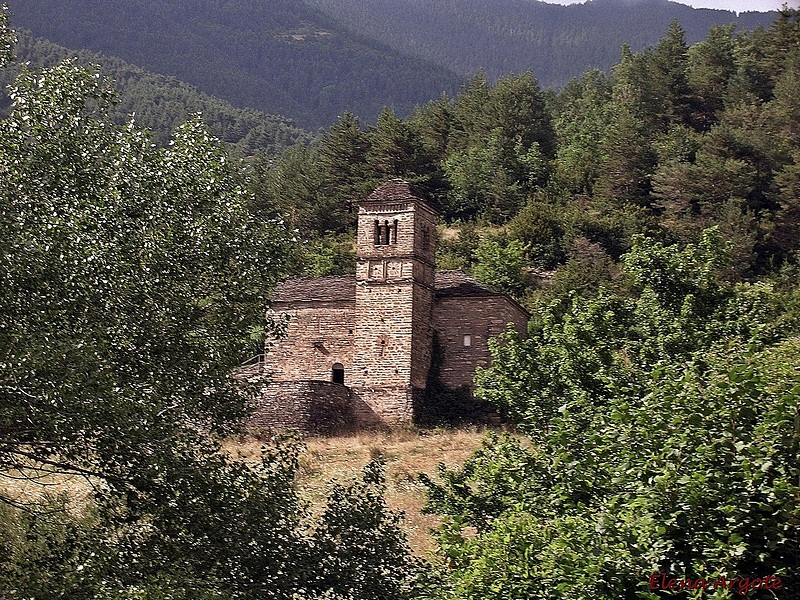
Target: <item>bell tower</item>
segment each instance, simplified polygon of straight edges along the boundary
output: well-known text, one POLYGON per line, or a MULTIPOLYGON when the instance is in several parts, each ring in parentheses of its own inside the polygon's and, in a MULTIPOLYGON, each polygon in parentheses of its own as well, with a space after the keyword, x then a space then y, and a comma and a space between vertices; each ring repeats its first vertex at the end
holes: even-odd
POLYGON ((408 422, 412 419, 415 404, 424 392, 431 360, 432 340, 432 310, 434 290, 434 260, 437 213, 408 182, 397 179, 386 182, 359 204, 358 221, 353 375, 349 383, 353 392, 386 423, 408 422))

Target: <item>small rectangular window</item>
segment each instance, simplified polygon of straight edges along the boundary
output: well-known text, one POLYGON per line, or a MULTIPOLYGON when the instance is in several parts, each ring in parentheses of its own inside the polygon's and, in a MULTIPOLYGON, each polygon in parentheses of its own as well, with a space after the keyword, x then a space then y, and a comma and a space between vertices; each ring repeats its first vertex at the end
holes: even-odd
POLYGON ((467 334, 466 333, 463 337, 463 346, 466 347, 470 347, 472 344, 472 340, 471 335, 467 334))

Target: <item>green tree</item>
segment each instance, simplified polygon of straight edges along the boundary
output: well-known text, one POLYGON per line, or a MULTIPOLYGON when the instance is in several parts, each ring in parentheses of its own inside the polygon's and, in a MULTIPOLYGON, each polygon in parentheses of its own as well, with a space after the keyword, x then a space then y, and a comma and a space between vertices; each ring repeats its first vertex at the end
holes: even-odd
POLYGON ((410 600, 413 596, 414 574, 418 567, 411 555, 400 525, 400 515, 389 511, 384 497, 385 481, 382 459, 376 459, 365 466, 361 479, 349 485, 335 484, 328 499, 328 505, 314 533, 314 538, 321 568, 319 589, 333 590, 345 597, 363 600, 410 600))
POLYGON ((653 89, 656 96, 660 101, 659 117, 662 129, 666 130, 671 123, 689 123, 691 113, 691 99, 687 73, 688 69, 688 48, 685 41, 685 32, 676 21, 672 21, 665 36, 654 49, 651 60, 651 74, 653 89))
POLYGON ((800 76, 798 72, 800 68, 800 48, 795 48, 792 52, 785 56, 784 61, 785 69, 777 79, 774 89, 774 99, 770 104, 768 110, 770 114, 773 128, 780 133, 781 137, 795 143, 800 133, 800 109, 797 105, 796 99, 800 89, 800 76))
POLYGON ((4 67, 8 61, 13 58, 14 48, 16 41, 16 37, 13 30, 8 25, 8 14, 7 16, 8 6, 4 3, 0 5, 0 67, 4 67))
POLYGON ((650 203, 651 177, 658 158, 651 145, 651 130, 647 128, 641 108, 636 99, 637 91, 623 85, 615 90, 615 99, 612 105, 613 120, 602 146, 603 157, 599 167, 599 174, 594 187, 594 196, 616 207, 638 206, 647 207, 650 203))
POLYGON ((728 85, 736 70, 736 44, 734 38, 735 25, 712 27, 706 39, 690 47, 688 51, 688 83, 697 99, 697 103, 693 120, 700 129, 706 129, 717 121, 717 113, 723 109, 728 85))
POLYGON ((320 156, 319 149, 302 146, 297 146, 286 151, 276 160, 262 153, 250 162, 248 189, 253 193, 253 198, 251 210, 263 218, 272 219, 284 218, 292 228, 298 229, 305 238, 332 230, 337 231, 346 230, 347 223, 337 223, 331 217, 336 214, 337 207, 332 205, 325 192, 326 183, 324 173, 319 167, 320 156))
POLYGON ((776 176, 776 182, 779 188, 779 199, 780 207, 776 215, 776 228, 775 233, 776 241, 783 250, 787 256, 796 251, 800 242, 800 237, 797 226, 800 221, 800 153, 796 153, 792 163, 784 167, 776 176))
POLYGON ((116 431, 127 429, 133 415, 140 415, 141 433, 167 409, 175 422, 220 424, 241 413, 242 403, 229 374, 253 328, 262 325, 266 288, 280 277, 289 249, 289 237, 276 222, 259 222, 246 211, 246 195, 236 187, 224 154, 197 121, 178 130, 173 144, 164 151, 152 149, 147 136, 130 127, 117 131, 99 116, 110 95, 95 75, 66 65, 22 77, 11 93, 16 109, 0 125, 0 154, 3 250, 0 303, 4 424, 3 462, 9 467, 28 458, 47 459, 56 451, 61 462, 77 465, 91 455, 124 461, 116 431))
POLYGON ((743 284, 738 287, 724 280, 730 260, 729 244, 725 243, 716 229, 706 230, 698 244, 689 244, 683 250, 638 235, 630 252, 623 257, 623 271, 633 288, 625 295, 603 289, 594 299, 572 295, 536 309, 527 340, 494 345, 495 357, 492 368, 478 373, 479 395, 504 410, 514 420, 531 430, 547 426, 547 415, 553 416, 553 403, 598 401, 620 394, 644 394, 651 384, 648 374, 661 362, 681 361, 730 338, 768 343, 781 337, 781 325, 776 323, 782 301, 768 286, 743 284))
POLYGON ((339 275, 355 273, 356 259, 355 249, 350 233, 336 235, 329 235, 318 239, 311 243, 304 254, 303 261, 306 267, 304 273, 309 276, 317 277, 329 275, 339 275))
POLYGON ((445 155, 448 146, 453 117, 452 112, 452 101, 444 95, 438 100, 432 101, 417 109, 412 116, 410 123, 422 138, 424 143, 436 153, 440 159, 445 155))
MULTIPOLYGON (((667 594, 650 588, 650 575, 665 573, 667 578, 705 580, 709 584, 702 597, 729 599, 733 591, 718 583, 723 575, 730 586, 734 577, 761 577, 755 573, 776 574, 791 598, 800 565, 798 494, 798 430, 796 422, 799 382, 796 371, 798 343, 795 338, 760 351, 734 344, 690 363, 662 365, 656 374, 659 380, 648 395, 616 395, 606 401, 566 402, 551 414, 549 427, 532 430, 538 443, 533 447, 514 439, 490 439, 461 469, 442 469, 439 480, 429 483, 429 508, 446 519, 438 534, 441 554, 448 564, 434 598, 601 598, 659 598, 667 594)), ((758 597, 752 589, 746 597, 758 597)))
MULTIPOLYGON (((492 438, 460 469, 441 469, 439 480, 429 481, 429 509, 446 519, 438 532, 439 550, 445 563, 435 598, 658 598, 663 593, 649 589, 651 573, 669 573, 667 577, 730 581, 733 574, 776 573, 791 590, 800 566, 800 513, 797 506, 800 435, 796 416, 800 390, 798 358, 797 320, 783 312, 784 299, 767 284, 725 284, 722 278, 729 257, 717 231, 709 230, 698 244, 681 248, 638 237, 623 262, 631 287, 625 296, 606 291, 593 298, 570 297, 538 308, 526 341, 513 332, 492 346, 493 365, 477 375, 478 394, 503 409, 530 439, 492 438)), ((702 595, 720 599, 730 597, 730 590, 717 585, 702 595)))
POLYGON ((500 131, 494 131, 479 145, 475 145, 465 150, 453 152, 443 163, 443 169, 451 187, 443 206, 446 218, 455 219, 473 219, 477 217, 483 217, 493 222, 502 221, 517 211, 522 197, 520 186, 513 173, 508 167, 500 131))
POLYGON ((547 293, 554 298, 565 297, 572 293, 579 295, 594 295, 605 286, 610 286, 618 276, 619 268, 600 243, 592 242, 583 236, 577 236, 566 252, 566 262, 558 266, 551 283, 546 289, 547 293))
POLYGON ((787 63, 787 58, 796 59, 798 50, 798 39, 800 39, 800 9, 789 8, 787 3, 785 8, 779 11, 778 18, 773 22, 768 31, 769 35, 764 37, 761 49, 761 67, 769 78, 772 86, 777 82, 786 69, 790 67, 791 63, 787 63))
POLYGON ((322 170, 324 198, 328 208, 330 223, 327 228, 333 231, 341 231, 353 228, 354 220, 352 214, 353 202, 366 196, 374 187, 368 170, 367 157, 370 146, 369 136, 362 130, 360 120, 350 113, 345 113, 323 138, 320 146, 318 168, 322 170))
POLYGON ((508 222, 508 230, 510 237, 519 241, 528 247, 528 254, 532 262, 541 267, 550 268, 563 259, 564 251, 563 245, 564 227, 560 207, 538 200, 530 200, 515 217, 508 222))
POLYGON ((611 87, 605 75, 597 71, 589 71, 580 79, 572 82, 561 92, 559 100, 562 105, 554 122, 558 143, 556 159, 556 179, 559 184, 564 186, 572 193, 590 193, 594 183, 598 176, 601 157, 601 145, 608 122, 608 108, 611 98, 611 87))
POLYGON ((484 239, 475 251, 476 264, 473 269, 473 274, 477 279, 498 290, 513 296, 520 297, 526 288, 526 276, 524 270, 529 263, 527 256, 529 247, 518 240, 511 240, 504 244, 492 239, 484 239))
POLYGON ((725 108, 731 108, 743 104, 766 102, 770 99, 772 84, 765 63, 765 51, 771 34, 763 28, 758 27, 749 36, 738 36, 735 53, 737 58, 736 70, 729 82, 725 97, 725 108))
POLYGON ((373 127, 368 130, 369 148, 367 155, 367 163, 369 171, 375 182, 380 182, 395 178, 401 178, 416 184, 434 195, 442 186, 442 175, 438 168, 436 157, 431 147, 425 145, 424 141, 412 125, 399 119, 388 107, 382 111, 373 127))

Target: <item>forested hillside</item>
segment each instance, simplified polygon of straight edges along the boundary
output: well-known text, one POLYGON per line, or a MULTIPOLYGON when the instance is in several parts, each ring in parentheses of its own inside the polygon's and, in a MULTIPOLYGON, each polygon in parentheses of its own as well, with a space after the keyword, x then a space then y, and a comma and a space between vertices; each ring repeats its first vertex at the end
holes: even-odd
MULTIPOLYGON (((104 600, 315 598, 352 595, 390 598, 405 590, 414 567, 404 538, 383 499, 381 465, 372 463, 358 480, 332 489, 325 513, 312 520, 294 485, 300 447, 296 443, 264 444, 258 466, 221 452, 220 440, 237 429, 249 396, 230 374, 252 342, 277 329, 265 319, 265 293, 285 273, 294 245, 291 232, 278 220, 265 221, 250 213, 237 165, 197 119, 179 127, 167 147, 158 147, 135 125, 116 126, 107 115, 113 95, 96 74, 67 63, 21 75, 12 90, 13 107, 0 126, 0 598, 47 600, 58 598, 104 600)), ((0 9, 0 70, 13 52, 13 36, 0 9)))
POLYGON ((289 119, 263 113, 253 109, 237 109, 226 102, 203 93, 191 86, 172 77, 151 73, 117 58, 85 50, 75 51, 32 36, 28 31, 17 30, 16 65, 0 71, 0 112, 6 113, 10 105, 7 89, 26 62, 31 69, 53 66, 66 59, 74 59, 75 64, 91 68, 99 67, 99 72, 115 90, 116 99, 108 111, 114 122, 121 125, 134 115, 137 125, 150 130, 154 143, 165 146, 177 127, 198 114, 216 137, 245 155, 262 152, 271 157, 293 145, 310 140, 311 135, 293 124, 289 119))
POLYGON ((292 221, 320 245, 352 229, 353 217, 348 204, 388 177, 402 176, 427 188, 439 203, 444 219, 460 228, 461 236, 441 243, 440 266, 471 269, 502 268, 515 255, 529 273, 555 270, 555 278, 547 285, 515 268, 509 290, 521 296, 589 286, 600 279, 614 279, 618 258, 630 248, 635 234, 647 234, 669 243, 697 243, 704 228, 716 226, 731 243, 735 258, 730 275, 736 279, 758 277, 792 261, 798 246, 796 185, 798 164, 797 109, 798 71, 791 51, 794 22, 785 14, 772 28, 739 35, 732 26, 714 28, 704 41, 688 47, 683 30, 674 22, 660 43, 637 54, 627 49, 610 76, 591 70, 556 94, 545 94, 531 74, 503 77, 494 85, 483 75, 476 76, 460 96, 430 102, 405 121, 388 110, 367 127, 349 115, 329 130, 319 147, 296 149, 268 168, 257 168, 255 182, 263 210, 294 215, 292 221), (475 223, 494 226, 479 240, 475 223))
MULTIPOLYGON (((627 48, 609 76, 591 70, 556 94, 544 94, 531 74, 501 77, 495 85, 479 74, 458 97, 431 102, 405 121, 387 110, 366 130, 351 116, 332 127, 318 148, 298 150, 257 173, 257 211, 289 213, 311 243, 305 263, 309 273, 340 272, 352 267, 350 203, 390 176, 401 176, 429 190, 449 225, 440 239, 437 268, 460 268, 520 299, 532 313, 527 339, 511 333, 493 346, 494 364, 477 375, 479 397, 494 404, 524 436, 494 436, 462 467, 442 470, 438 478, 423 478, 429 489, 428 510, 445 518, 437 533, 439 554, 413 598, 442 600, 629 598, 696 597, 798 597, 800 562, 800 293, 797 286, 800 263, 800 12, 787 9, 769 29, 741 35, 732 26, 712 28, 707 38, 691 46, 676 22, 657 45, 636 53, 627 48)), ((438 396, 443 417, 458 395, 438 396)))
POLYGON ((689 44, 702 39, 711 26, 735 23, 748 30, 759 24, 768 26, 775 14, 746 13, 738 17, 727 11, 699 10, 665 0, 616 1, 602 0, 564 7, 531 0, 449 0, 445 2, 300 0, 217 2, 207 0, 151 1, 127 3, 98 0, 12 0, 12 23, 31 30, 37 36, 71 48, 84 48, 118 57, 149 70, 176 77, 232 104, 292 118, 303 127, 328 126, 347 111, 371 122, 385 105, 404 117, 416 106, 455 90, 482 68, 492 81, 498 76, 531 70, 543 87, 560 87, 589 68, 608 69, 619 60, 621 45, 628 44, 636 51, 656 42, 673 18, 685 28, 689 44))
POLYGON ((688 43, 700 42, 712 26, 735 23, 741 28, 751 30, 758 25, 768 26, 776 14, 744 13, 740 16, 728 11, 693 8, 666 0, 600 0, 564 6, 529 0, 447 0, 433 3, 415 0, 307 0, 310 4, 341 20, 357 33, 382 40, 397 50, 423 58, 469 78, 481 68, 492 79, 503 75, 531 70, 544 88, 559 88, 589 68, 607 70, 619 60, 619 49, 625 43, 637 51, 656 43, 670 22, 676 19, 684 29, 688 43))
POLYGON ((34 35, 71 48, 83 48, 115 56, 146 69, 181 79, 240 108, 246 107, 290 117, 303 127, 327 126, 348 110, 373 119, 385 104, 393 107, 401 114, 407 114, 417 104, 457 89, 461 79, 451 72, 420 59, 405 56, 379 42, 354 34, 320 11, 307 6, 300 0, 241 0, 234 2, 215 2, 207 0, 147 0, 139 2, 109 2, 105 0, 17 0, 10 3, 13 25, 31 30, 34 35))

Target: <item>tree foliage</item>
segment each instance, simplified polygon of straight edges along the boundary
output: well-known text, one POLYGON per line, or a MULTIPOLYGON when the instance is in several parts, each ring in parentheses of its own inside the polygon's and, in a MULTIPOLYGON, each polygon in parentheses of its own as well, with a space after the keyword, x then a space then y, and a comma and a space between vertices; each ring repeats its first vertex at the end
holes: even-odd
MULTIPOLYGON (((352 205, 384 180, 394 177, 406 178, 426 190, 446 221, 460 227, 463 221, 493 227, 529 246, 529 268, 556 270, 555 287, 529 277, 528 288, 541 287, 534 295, 555 297, 572 272, 580 271, 578 249, 590 246, 613 262, 632 247, 634 236, 644 234, 668 243, 699 244, 702 231, 715 225, 735 247, 731 275, 741 280, 764 276, 795 256, 799 239, 793 233, 791 186, 786 183, 798 150, 795 51, 777 52, 776 47, 793 48, 797 45, 797 11, 786 8, 771 28, 739 33, 733 26, 713 29, 705 41, 689 46, 683 28, 673 22, 660 44, 637 53, 625 46, 619 63, 608 76, 592 70, 557 93, 541 91, 531 72, 500 77, 494 82, 480 70, 454 98, 445 96, 420 108, 406 121, 387 108, 373 126, 347 114, 325 134, 318 146, 287 154, 282 160, 265 162, 254 172, 253 190, 270 190, 260 201, 298 215, 291 222, 307 240, 353 231, 352 205)), ((588 277, 594 281, 607 280, 616 268, 607 269, 604 261, 588 277)), ((456 261, 470 269, 471 260, 456 261)), ((580 286, 590 293, 596 286, 580 286)))
POLYGON ((238 0, 221 3, 204 0, 143 0, 134 4, 109 4, 96 0, 74 0, 69 6, 59 0, 14 3, 13 24, 30 30, 33 35, 75 50, 83 49, 118 57, 149 71, 175 77, 204 92, 240 108, 247 107, 267 114, 284 115, 308 130, 328 126, 348 110, 374 120, 386 104, 401 114, 409 114, 416 105, 458 88, 462 79, 450 70, 387 46, 383 40, 355 34, 338 20, 298 0, 238 0))
MULTIPOLYGON (((488 78, 493 79, 515 72, 534 71, 544 87, 556 89, 565 85, 574 77, 591 68, 607 70, 618 60, 620 45, 628 42, 636 51, 657 43, 660 35, 676 18, 686 30, 686 38, 691 43, 703 39, 710 27, 735 23, 741 28, 753 29, 759 25, 768 26, 772 15, 748 11, 738 14, 721 10, 695 10, 688 6, 649 1, 633 2, 606 2, 566 7, 547 3, 541 4, 508 0, 497 0, 490 6, 478 0, 464 0, 434 6, 409 0, 310 0, 312 4, 362 34, 381 41, 405 53, 420 57, 443 66, 464 77, 471 77, 478 69, 484 69, 488 78)), ((761 9, 761 5, 752 5, 753 11, 761 9)))
MULTIPOLYGON (((677 23, 658 46, 636 53, 626 47, 619 65, 608 77, 592 71, 557 94, 542 92, 530 72, 493 81, 480 72, 458 96, 440 98, 404 120, 387 108, 372 126, 347 113, 314 145, 294 149, 277 159, 262 153, 242 174, 197 119, 179 128, 166 148, 158 148, 131 122, 121 127, 107 116, 114 95, 98 75, 67 64, 23 75, 11 91, 14 106, 0 128, 0 463, 12 477, 55 470, 84 476, 95 492, 82 512, 56 496, 25 513, 17 495, 2 493, 0 594, 29 597, 140 598, 653 598, 648 577, 657 571, 688 579, 780 575, 789 590, 798 567, 797 319, 798 199, 797 77, 798 11, 785 9, 771 28, 747 33, 718 28, 700 45, 688 46, 677 23), (440 265, 463 268, 525 301, 534 315, 527 339, 510 334, 493 345, 494 363, 478 375, 479 395, 499 407, 526 437, 494 437, 464 466, 428 480, 431 510, 446 518, 438 536, 443 565, 422 577, 383 498, 380 465, 371 464, 353 485, 335 485, 318 521, 310 520, 293 487, 298 448, 291 443, 266 447, 261 464, 250 467, 220 452, 219 438, 243 412, 245 400, 229 373, 251 343, 273 332, 263 313, 267 290, 286 270, 318 275, 352 270, 353 204, 389 177, 404 177, 425 188, 452 226, 439 248, 440 265)), ((0 26, 0 52, 5 58, 12 35, 0 26)), ((728 598, 732 591, 716 588, 703 595, 728 598)))
POLYGON ((626 297, 606 291, 591 299, 573 297, 541 308, 526 341, 513 334, 493 346, 494 364, 478 375, 479 395, 505 410, 529 438, 532 446, 510 436, 490 439, 461 469, 442 469, 438 481, 429 480, 429 510, 446 517, 437 537, 446 566, 443 588, 433 598, 661 598, 649 585, 652 573, 709 582, 707 597, 728 598, 731 591, 713 583, 725 578, 780 576, 787 591, 795 584, 800 563, 798 495, 800 377, 796 374, 798 345, 796 320, 785 317, 782 297, 766 285, 724 284, 725 248, 715 231, 706 231, 700 244, 680 250, 640 237, 623 260, 634 294, 626 297))
POLYGON ((655 598, 663 596, 649 587, 652 573, 666 573, 668 578, 704 580, 710 585, 703 597, 730 598, 732 591, 713 582, 778 575, 789 598, 793 596, 800 562, 797 534, 800 523, 797 507, 798 430, 797 425, 798 378, 793 366, 798 347, 796 338, 758 352, 738 345, 687 364, 664 366, 653 392, 641 396, 619 395, 603 402, 570 403, 554 414, 550 427, 540 432, 537 448, 529 449, 512 438, 490 441, 461 469, 444 472, 439 482, 431 484, 431 509, 447 517, 438 537, 449 566, 440 598, 655 598), (474 527, 477 534, 469 537, 464 528, 474 527))
POLYGON ((476 262, 473 271, 476 278, 513 297, 521 295, 525 288, 525 275, 523 269, 527 261, 526 254, 529 248, 515 239, 505 244, 489 238, 481 242, 475 252, 476 262))
POLYGON ((0 152, 3 253, 0 263, 2 332, 3 462, 8 467, 57 452, 61 461, 80 463, 82 457, 97 456, 109 471, 124 469, 121 430, 135 434, 130 421, 142 423, 138 431, 149 439, 160 426, 167 437, 180 422, 217 424, 241 414, 242 403, 229 374, 253 328, 260 325, 267 287, 280 276, 289 252, 289 239, 278 223, 260 223, 246 211, 246 195, 235 184, 223 153, 198 122, 185 125, 167 150, 155 150, 147 136, 130 126, 119 131, 99 116, 111 93, 100 85, 97 75, 65 65, 21 77, 11 94, 16 104, 12 114, 0 123, 0 152))
POLYGON ((16 36, 13 31, 8 25, 8 8, 5 3, 0 6, 0 66, 5 66, 7 62, 13 58, 16 41, 16 36))

